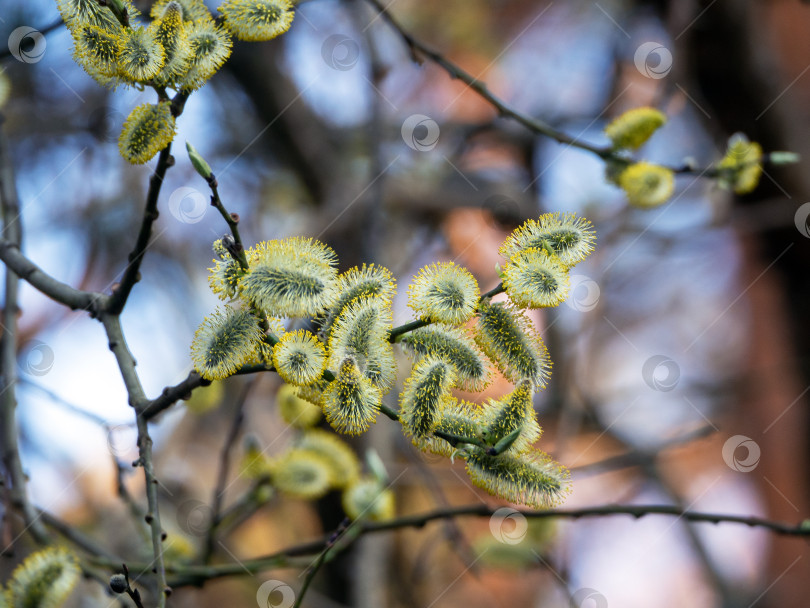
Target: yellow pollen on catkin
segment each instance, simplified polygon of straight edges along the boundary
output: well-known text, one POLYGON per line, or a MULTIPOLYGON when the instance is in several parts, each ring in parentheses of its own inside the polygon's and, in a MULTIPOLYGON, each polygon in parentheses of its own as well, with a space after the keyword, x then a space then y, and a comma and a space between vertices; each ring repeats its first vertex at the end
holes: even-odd
POLYGON ((123 126, 118 143, 120 153, 127 161, 133 164, 142 164, 148 161, 173 140, 176 128, 175 119, 172 114, 169 102, 161 102, 157 104, 143 104, 133 109, 123 126))
POLYGON ((239 40, 252 41, 265 41, 273 39, 288 30, 294 17, 293 6, 289 0, 227 0, 217 8, 225 19, 225 25, 239 40))

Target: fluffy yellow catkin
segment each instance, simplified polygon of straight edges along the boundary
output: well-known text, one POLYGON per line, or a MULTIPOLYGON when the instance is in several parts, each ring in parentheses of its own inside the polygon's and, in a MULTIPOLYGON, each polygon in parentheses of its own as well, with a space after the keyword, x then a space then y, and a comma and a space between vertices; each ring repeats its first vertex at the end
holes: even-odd
POLYGON ((674 173, 670 169, 647 162, 640 162, 631 165, 620 174, 618 180, 621 187, 625 192, 630 204, 638 207, 649 208, 659 206, 668 200, 674 192, 674 173))
POLYGON ((635 150, 645 143, 653 134, 657 130, 666 123, 666 116, 659 110, 649 107, 639 107, 626 112, 612 121, 605 129, 605 133, 612 142, 615 148, 625 148, 635 150))
POLYGON ((239 40, 252 41, 265 41, 273 39, 288 30, 292 22, 294 15, 292 3, 288 0, 227 0, 219 6, 218 11, 225 17, 225 25, 239 40))
POLYGON ((119 149, 123 157, 132 164, 142 164, 148 161, 173 140, 175 133, 175 119, 171 112, 169 101, 156 104, 143 104, 134 108, 124 123, 118 142, 119 149))

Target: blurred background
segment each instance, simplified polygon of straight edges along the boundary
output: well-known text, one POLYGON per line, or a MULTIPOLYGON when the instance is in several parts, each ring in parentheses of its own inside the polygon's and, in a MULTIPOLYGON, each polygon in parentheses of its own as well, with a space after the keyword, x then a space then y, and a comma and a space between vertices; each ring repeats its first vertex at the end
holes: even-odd
MULTIPOLYGON (((608 504, 671 504, 692 510, 800 521, 808 516, 808 419, 810 311, 810 181, 806 160, 791 167, 766 167, 758 190, 740 198, 695 175, 678 176, 674 198, 654 211, 629 208, 621 190, 605 182, 603 162, 587 152, 555 143, 501 118, 479 95, 428 61, 415 63, 399 36, 364 1, 300 1, 291 31, 268 43, 236 43, 231 59, 206 87, 192 95, 179 122, 176 157, 163 186, 154 240, 122 321, 149 396, 183 380, 190 370, 189 347, 195 329, 218 302, 206 285, 212 242, 227 230, 181 148, 188 139, 212 165, 225 206, 240 215, 245 244, 292 235, 316 236, 338 251, 342 270, 366 262, 385 264, 399 279, 394 324, 407 322, 406 285, 421 266, 440 259, 466 264, 486 291, 497 284, 498 245, 523 220, 550 211, 577 211, 596 224, 597 251, 575 270, 569 302, 533 316, 555 363, 550 387, 535 400, 544 435, 538 445, 574 472, 569 508, 608 504)), ((395 0, 386 6, 411 34, 482 80, 506 103, 592 144, 605 145, 604 124, 627 109, 648 104, 664 110, 670 121, 638 154, 646 160, 679 166, 689 159, 703 168, 722 157, 728 137, 739 130, 768 150, 790 150, 810 159, 810 6, 797 0, 679 2, 453 0, 437 3, 395 0)), ((305 606, 376 606, 793 607, 806 606, 810 560, 806 542, 732 524, 690 524, 672 517, 529 520, 528 526, 475 517, 364 538, 316 577, 305 606)), ((22 26, 46 32, 25 55, 0 49, 13 89, 4 110, 23 211, 24 252, 55 277, 84 289, 107 291, 119 276, 140 224, 150 167, 130 167, 116 150, 119 129, 133 106, 155 99, 153 91, 103 90, 72 61, 72 43, 51 0, 1 0, 0 41, 22 26)), ((32 499, 127 559, 144 559, 150 552, 123 496, 142 502, 142 476, 128 465, 136 456, 134 424, 117 368, 96 321, 62 308, 22 286, 19 409, 24 461, 32 499)), ((237 410, 245 414, 243 424, 272 455, 288 446, 291 434, 274 407, 278 378, 265 374, 216 384, 163 414, 153 431, 169 559, 183 560, 199 549, 226 433, 237 410)), ((471 487, 461 463, 420 455, 395 425, 383 419, 353 446, 378 450, 394 483, 399 516, 463 504, 501 504, 471 487)), ((329 533, 343 517, 338 497, 313 503, 275 498, 219 540, 215 562, 238 562, 329 533)), ((171 606, 253 606, 261 583, 273 579, 300 587, 300 569, 220 579, 174 592, 171 606)), ((85 582, 69 606, 110 606, 112 601, 97 583, 85 582)), ((240 479, 233 463, 224 503, 233 504, 250 484, 240 479)), ((498 380, 476 399, 503 395, 511 386, 498 380)), ((0 578, 6 579, 16 560, 0 559, 0 578)), ((147 15, 150 1, 134 2, 147 15)))

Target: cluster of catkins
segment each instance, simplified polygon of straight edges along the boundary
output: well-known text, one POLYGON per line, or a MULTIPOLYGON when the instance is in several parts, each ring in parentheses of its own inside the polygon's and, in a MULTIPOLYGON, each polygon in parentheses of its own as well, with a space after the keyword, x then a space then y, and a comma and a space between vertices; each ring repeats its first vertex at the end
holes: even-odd
POLYGON ((204 85, 221 67, 230 55, 233 35, 241 40, 256 41, 269 40, 287 31, 293 19, 293 7, 289 0, 226 0, 218 8, 219 16, 215 19, 202 0, 156 0, 150 12, 152 19, 146 26, 138 23, 138 12, 129 0, 107 0, 103 4, 97 0, 56 0, 62 17, 73 37, 76 60, 89 75, 104 86, 115 87, 121 85, 140 87, 149 86, 158 91, 161 100, 157 103, 140 105, 131 112, 123 127, 119 140, 119 148, 123 157, 131 163, 141 164, 146 162, 173 140, 175 133, 175 119, 166 92, 167 88, 186 94, 204 85))
POLYGON ((250 365, 273 368, 300 396, 319 407, 328 423, 339 433, 356 434, 367 431, 383 407, 388 416, 397 419, 414 445, 423 451, 465 459, 470 477, 477 486, 513 502, 539 507, 556 504, 568 491, 567 471, 533 446, 541 433, 533 406, 533 393, 546 387, 552 365, 546 348, 523 309, 556 306, 569 296, 569 269, 592 252, 596 236, 590 222, 573 214, 554 214, 525 222, 508 237, 499 251, 507 261, 501 270, 502 286, 482 296, 475 278, 466 269, 451 262, 433 264, 420 269, 408 289, 409 305, 418 318, 395 329, 392 324, 392 303, 396 288, 393 276, 386 268, 370 264, 338 275, 336 254, 326 245, 313 239, 289 238, 260 243, 246 251, 247 268, 230 255, 221 240, 214 244, 218 255, 209 278, 210 287, 224 300, 231 300, 203 321, 192 344, 192 360, 203 379, 223 379, 250 365), (452 390, 481 391, 490 383, 490 362, 516 387, 510 394, 482 405, 459 400, 452 390), (394 385, 398 374, 394 346, 403 347, 414 363, 400 394, 398 412, 382 406, 384 396, 394 385), (283 319, 304 319, 310 329, 286 330, 283 319), (507 301, 493 302, 492 295, 506 291, 507 301))
MULTIPOLYGON (((636 162, 628 154, 642 147, 658 129, 667 122, 667 117, 657 109, 649 107, 640 107, 629 110, 613 120, 605 127, 605 134, 611 142, 612 158, 606 158, 606 180, 620 187, 625 191, 629 203, 635 207, 650 208, 660 206, 671 198, 675 190, 675 172, 672 168, 642 160, 636 162)), ((757 143, 749 141, 745 135, 738 133, 730 137, 725 156, 712 167, 702 172, 715 177, 719 186, 739 194, 745 194, 754 190, 760 179, 764 158, 761 146, 757 143)), ((775 157, 772 153, 770 161, 783 163, 796 162, 795 155, 780 153, 775 157)), ((683 168, 691 169, 689 161, 683 168)))

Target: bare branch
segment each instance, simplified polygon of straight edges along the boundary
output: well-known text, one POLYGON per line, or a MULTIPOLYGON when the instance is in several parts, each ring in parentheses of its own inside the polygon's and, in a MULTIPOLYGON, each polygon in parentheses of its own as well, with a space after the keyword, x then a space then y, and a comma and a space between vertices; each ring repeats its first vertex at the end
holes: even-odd
POLYGON ((159 216, 157 205, 160 192, 165 174, 168 168, 173 162, 171 155, 171 143, 160 152, 157 165, 151 177, 141 227, 134 248, 128 258, 128 263, 123 276, 118 286, 114 288, 107 310, 112 313, 119 314, 123 309, 134 285, 140 280, 140 267, 151 237, 152 226, 159 216))
POLYGON ((165 607, 166 596, 172 592, 166 583, 166 579, 162 548, 163 536, 158 505, 158 482, 155 475, 152 453, 152 440, 148 431, 148 423, 142 412, 148 402, 135 368, 136 362, 126 343, 120 323, 120 317, 116 314, 109 314, 105 312, 99 316, 107 334, 110 349, 115 355, 129 398, 130 405, 135 409, 138 435, 139 458, 137 462, 144 470, 148 509, 145 520, 150 527, 154 559, 152 567, 156 573, 159 597, 158 604, 159 608, 165 607))
MULTIPOLYGON (((810 527, 801 523, 794 525, 762 518, 698 512, 686 510, 670 505, 605 505, 577 509, 531 510, 515 510, 528 519, 563 518, 576 520, 589 517, 630 516, 636 519, 651 515, 662 515, 680 518, 692 522, 717 523, 731 523, 766 529, 776 534, 804 538, 810 537, 810 527)), ((286 568, 294 566, 297 557, 318 555, 325 548, 335 542, 331 534, 318 539, 290 547, 255 559, 241 560, 237 563, 209 565, 171 565, 166 570, 172 577, 171 582, 172 586, 198 585, 206 581, 224 577, 246 575, 276 568, 286 568)), ((353 538, 352 542, 364 535, 407 528, 420 528, 433 521, 463 517, 492 517, 498 508, 475 504, 467 506, 452 507, 375 523, 362 524, 359 531, 353 538)))
POLYGON ((53 300, 62 304, 73 310, 85 309, 89 311, 93 317, 102 306, 106 298, 103 294, 78 290, 54 278, 45 272, 25 256, 21 252, 17 244, 7 239, 0 239, 0 258, 17 276, 30 284, 36 289, 53 300))
MULTIPOLYGON (((0 416, 2 431, 2 461, 11 481, 10 496, 12 504, 22 512, 26 528, 38 543, 47 543, 48 536, 26 494, 26 477, 22 467, 17 436, 16 402, 17 366, 16 356, 17 342, 18 287, 18 277, 12 269, 7 269, 5 280, 5 300, 2 312, 2 340, 0 344, 0 416)), ((12 164, 4 131, 0 130, 0 203, 3 219, 3 230, 8 242, 18 249, 22 240, 22 228, 19 220, 20 210, 12 164)), ((3 553, 7 553, 11 547, 3 547, 3 553)), ((12 544, 17 539, 10 539, 12 544)))

